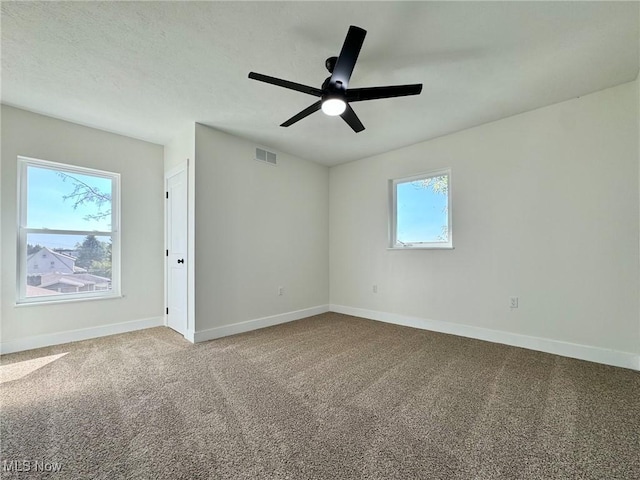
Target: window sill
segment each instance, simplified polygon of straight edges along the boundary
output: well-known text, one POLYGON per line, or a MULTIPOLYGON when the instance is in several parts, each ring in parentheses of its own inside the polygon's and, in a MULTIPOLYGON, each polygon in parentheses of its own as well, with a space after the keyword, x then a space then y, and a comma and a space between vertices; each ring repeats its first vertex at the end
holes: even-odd
POLYGON ((399 251, 422 250, 452 250, 456 248, 452 246, 444 245, 446 246, 407 246, 391 247, 387 247, 387 250, 394 251, 399 251))
POLYGON ((49 300, 16 302, 14 306, 18 308, 34 306, 51 305, 72 303, 92 301, 105 300, 120 299, 125 297, 125 295, 117 293, 119 294, 106 295, 102 296, 93 296, 85 298, 72 298, 49 300))

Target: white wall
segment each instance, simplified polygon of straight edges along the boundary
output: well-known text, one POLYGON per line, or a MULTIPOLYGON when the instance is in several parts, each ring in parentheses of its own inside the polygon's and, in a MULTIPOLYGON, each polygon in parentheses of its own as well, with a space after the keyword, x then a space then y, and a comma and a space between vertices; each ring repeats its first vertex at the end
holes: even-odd
MULTIPOLYGON (((195 258, 196 284, 196 341, 239 331, 225 326, 317 307, 327 306, 329 282, 328 275, 328 167, 278 152, 278 165, 274 167, 254 160, 256 144, 198 124, 196 130, 195 220, 196 224, 195 258), (279 285, 285 288, 284 296, 278 296, 279 285)), ((258 322, 252 326, 265 326, 258 322)))
POLYGON ((1 328, 3 347, 5 351, 84 337, 82 333, 65 335, 60 333, 84 329, 91 336, 161 323, 163 309, 163 147, 153 144, 43 116, 2 105, 2 180, 1 203, 2 207, 1 328), (123 298, 86 301, 53 305, 33 305, 16 307, 16 267, 17 211, 16 207, 17 163, 18 155, 121 173, 122 288, 123 298))
POLYGON ((363 309, 363 313, 390 312, 406 318, 440 321, 440 326, 465 325, 624 352, 640 353, 639 302, 638 80, 624 85, 388 153, 330 168, 330 297, 332 306, 363 309), (387 251, 388 211, 388 179, 451 166, 452 170, 453 228, 454 250, 387 251), (520 296, 520 309, 509 310, 509 296, 520 296), (378 284, 378 294, 372 293, 372 284, 378 284))
POLYGON ((194 159, 195 155, 195 123, 191 123, 181 131, 177 133, 175 137, 164 148, 164 170, 168 171, 189 159, 194 159))

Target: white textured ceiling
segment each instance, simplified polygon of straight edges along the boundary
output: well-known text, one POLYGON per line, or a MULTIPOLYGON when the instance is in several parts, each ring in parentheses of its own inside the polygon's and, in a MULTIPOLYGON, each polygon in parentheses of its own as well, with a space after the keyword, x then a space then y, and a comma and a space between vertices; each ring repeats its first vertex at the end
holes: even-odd
POLYGON ((639 4, 633 2, 177 2, 2 2, 2 103, 165 145, 190 122, 198 122, 253 140, 258 144, 330 165, 373 155, 636 79, 639 67, 639 4), (355 103, 354 108, 367 129, 357 135, 339 118, 317 113, 286 129, 278 125, 315 101, 314 97, 247 79, 249 70, 318 87, 327 75, 324 59, 338 54, 351 23, 369 31, 349 86, 358 87, 411 83, 424 83, 422 95, 355 103))

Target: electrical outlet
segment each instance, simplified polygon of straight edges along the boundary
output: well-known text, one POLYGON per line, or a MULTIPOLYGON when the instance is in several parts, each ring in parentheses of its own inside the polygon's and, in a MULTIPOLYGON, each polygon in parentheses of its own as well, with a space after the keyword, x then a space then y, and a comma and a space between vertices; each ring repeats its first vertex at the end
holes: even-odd
POLYGON ((373 285, 372 289, 373 293, 378 293, 378 287, 377 285, 373 285))
POLYGON ((283 296, 284 294, 284 288, 283 286, 279 286, 278 289, 278 296, 283 296))
POLYGON ((518 308, 519 304, 519 300, 518 297, 510 297, 510 308, 513 309, 518 308))

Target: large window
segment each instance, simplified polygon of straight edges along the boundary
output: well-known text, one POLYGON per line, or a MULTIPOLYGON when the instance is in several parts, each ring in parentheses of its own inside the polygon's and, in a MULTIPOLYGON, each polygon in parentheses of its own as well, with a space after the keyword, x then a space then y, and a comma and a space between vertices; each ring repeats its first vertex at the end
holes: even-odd
POLYGON ((451 203, 451 172, 447 169, 393 180, 389 180, 390 194, 390 248, 404 249, 411 248, 452 248, 451 203))
POLYGON ((30 303, 80 299, 120 295, 119 272, 119 174, 83 168, 40 160, 19 157, 18 294, 18 303, 30 303))

